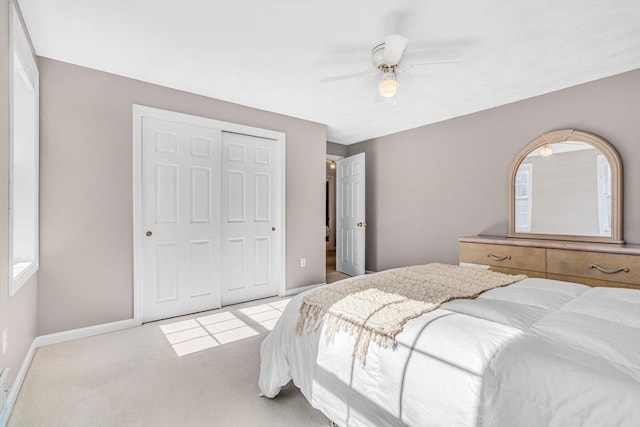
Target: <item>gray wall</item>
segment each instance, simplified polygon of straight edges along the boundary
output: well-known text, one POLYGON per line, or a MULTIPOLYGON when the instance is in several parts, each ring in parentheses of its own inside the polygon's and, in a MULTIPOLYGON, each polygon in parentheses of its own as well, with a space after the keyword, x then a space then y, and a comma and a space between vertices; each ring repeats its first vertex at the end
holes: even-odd
POLYGON ((573 128, 592 132, 606 139, 616 147, 622 157, 624 172, 624 239, 630 243, 640 244, 640 69, 630 72, 469 115, 348 146, 350 155, 367 152, 367 269, 380 270, 398 266, 436 261, 454 263, 458 261, 458 237, 479 234, 505 235, 507 230, 507 177, 511 162, 521 148, 541 134, 554 129, 573 128))
POLYGON ((346 157, 348 156, 349 148, 348 146, 327 141, 326 148, 326 152, 327 154, 339 156, 346 157))
POLYGON ((9 225, 9 208, 8 204, 9 176, 9 148, 10 144, 9 133, 9 89, 10 85, 9 76, 9 6, 12 2, 17 5, 16 1, 0 0, 0 172, 0 229, 0 333, 6 328, 8 332, 8 350, 4 356, 0 351, 0 370, 6 368, 10 369, 8 385, 11 387, 20 368, 27 351, 36 335, 36 299, 37 275, 33 277, 13 296, 9 298, 9 270, 8 261, 9 239, 8 231, 9 225))
POLYGON ((41 99, 41 261, 38 298, 38 334, 45 334, 132 318, 132 103, 279 131, 286 132, 286 285, 288 289, 324 282, 324 194, 326 143, 326 129, 324 125, 191 94, 40 57, 41 99), (300 257, 307 257, 306 268, 300 268, 300 257))

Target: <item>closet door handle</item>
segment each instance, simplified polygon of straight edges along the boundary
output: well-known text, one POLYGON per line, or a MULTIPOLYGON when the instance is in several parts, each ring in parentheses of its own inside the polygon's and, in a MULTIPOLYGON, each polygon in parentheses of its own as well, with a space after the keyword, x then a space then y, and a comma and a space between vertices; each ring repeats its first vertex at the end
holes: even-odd
POLYGON ((496 261, 501 261, 508 260, 512 259, 510 255, 501 256, 490 253, 489 254, 488 252, 487 257, 492 259, 496 261))
POLYGON ((607 274, 615 274, 621 272, 629 273, 630 269, 626 267, 622 267, 611 269, 604 268, 596 264, 590 264, 587 266, 591 269, 596 269, 601 272, 607 274))

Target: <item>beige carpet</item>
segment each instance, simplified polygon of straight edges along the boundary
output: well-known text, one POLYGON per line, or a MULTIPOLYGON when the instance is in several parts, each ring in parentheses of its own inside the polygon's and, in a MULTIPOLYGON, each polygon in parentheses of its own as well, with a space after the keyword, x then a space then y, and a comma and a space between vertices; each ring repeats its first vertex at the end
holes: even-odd
MULTIPOLYGON (((261 324, 260 314, 248 316, 246 308, 280 300, 273 298, 224 308, 220 310, 147 324, 140 327, 41 348, 36 353, 8 423, 9 427, 40 426, 200 426, 268 427, 297 426, 303 427, 328 426, 329 422, 322 414, 311 407, 296 387, 290 384, 274 400, 258 397, 259 347, 268 330, 269 322, 261 324), (180 320, 212 318, 222 312, 235 315, 235 322, 243 323, 259 334, 232 342, 230 335, 210 335, 219 338, 217 346, 178 357, 160 326, 165 326, 165 332, 180 320)), ((195 329, 175 334, 192 333, 195 329)))

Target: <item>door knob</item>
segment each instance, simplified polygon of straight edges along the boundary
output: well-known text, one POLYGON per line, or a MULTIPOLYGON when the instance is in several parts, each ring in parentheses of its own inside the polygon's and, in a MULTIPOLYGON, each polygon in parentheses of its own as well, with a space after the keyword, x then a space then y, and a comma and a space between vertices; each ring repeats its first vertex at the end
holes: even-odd
POLYGON ((365 222, 358 222, 357 225, 359 227, 366 227, 367 225, 367 223, 365 222))
POLYGON ((272 227, 272 231, 276 231, 276 227, 274 227, 276 226, 272 227))
POLYGON ((147 237, 153 236, 152 235, 152 231, 148 231, 145 233, 147 237))

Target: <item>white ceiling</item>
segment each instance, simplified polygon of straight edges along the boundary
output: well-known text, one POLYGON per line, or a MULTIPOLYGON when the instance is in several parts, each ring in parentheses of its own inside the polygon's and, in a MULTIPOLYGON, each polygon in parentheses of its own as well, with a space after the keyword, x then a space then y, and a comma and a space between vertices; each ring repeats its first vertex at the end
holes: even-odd
POLYGON ((327 124, 329 141, 348 144, 478 111, 634 69, 640 68, 640 1, 572 1, 568 0, 504 1, 338 1, 282 0, 278 1, 100 0, 19 0, 38 55, 241 104, 327 124), (398 77, 400 88, 396 104, 376 98, 376 78, 369 76, 323 84, 322 78, 369 69, 371 48, 395 32, 409 37, 404 62, 458 60, 458 64, 422 66, 398 77))

